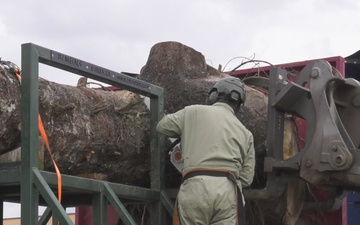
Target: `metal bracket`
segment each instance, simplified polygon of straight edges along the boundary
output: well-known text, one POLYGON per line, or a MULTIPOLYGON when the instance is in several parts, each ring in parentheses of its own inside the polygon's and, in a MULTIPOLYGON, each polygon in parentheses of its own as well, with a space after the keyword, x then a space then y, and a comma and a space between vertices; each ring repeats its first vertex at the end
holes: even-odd
POLYGON ((360 124, 359 118, 360 114, 360 87, 359 83, 352 79, 343 79, 335 69, 326 61, 320 60, 308 64, 301 72, 295 82, 288 79, 285 70, 275 68, 270 71, 268 126, 268 133, 274 133, 268 135, 268 156, 265 160, 265 168, 267 172, 290 170, 299 170, 302 178, 313 184, 336 184, 336 182, 342 182, 344 186, 351 186, 355 187, 360 185, 360 175, 355 175, 360 167, 360 162, 354 161, 356 158, 354 152, 360 145, 359 135, 360 129, 356 124, 360 124), (306 120, 306 141, 305 146, 297 155, 286 161, 282 159, 282 144, 283 140, 282 125, 285 113, 290 113, 306 120), (352 124, 351 120, 355 120, 352 124))

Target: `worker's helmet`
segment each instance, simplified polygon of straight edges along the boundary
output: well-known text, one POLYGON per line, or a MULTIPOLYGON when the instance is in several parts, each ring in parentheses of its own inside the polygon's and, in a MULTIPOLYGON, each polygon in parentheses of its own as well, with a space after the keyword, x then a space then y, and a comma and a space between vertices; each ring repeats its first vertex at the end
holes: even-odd
POLYGON ((219 99, 224 98, 228 100, 233 103, 241 105, 245 102, 246 95, 245 86, 244 84, 239 78, 235 77, 229 77, 221 79, 210 89, 208 97, 207 102, 208 106, 209 105, 216 103, 219 99))

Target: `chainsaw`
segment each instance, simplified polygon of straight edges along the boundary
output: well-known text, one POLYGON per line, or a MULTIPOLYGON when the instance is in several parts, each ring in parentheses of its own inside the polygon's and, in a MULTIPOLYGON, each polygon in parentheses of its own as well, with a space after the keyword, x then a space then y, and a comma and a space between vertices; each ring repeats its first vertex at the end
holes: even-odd
POLYGON ((169 146, 168 151, 170 156, 170 160, 171 162, 179 172, 182 172, 184 160, 183 158, 181 146, 181 139, 179 138, 175 140, 171 139, 169 140, 173 141, 171 145, 169 146))

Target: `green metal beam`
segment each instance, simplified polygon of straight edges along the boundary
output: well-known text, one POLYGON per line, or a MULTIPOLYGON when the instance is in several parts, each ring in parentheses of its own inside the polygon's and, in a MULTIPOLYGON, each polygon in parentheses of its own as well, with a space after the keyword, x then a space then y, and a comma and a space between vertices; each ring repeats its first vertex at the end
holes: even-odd
POLYGON ((21 137, 21 225, 33 225, 37 224, 38 210, 38 192, 36 188, 33 184, 33 176, 32 167, 37 166, 38 164, 38 145, 39 147, 38 138, 38 86, 38 56, 33 46, 26 45, 22 45, 22 66, 21 105, 21 124, 22 128, 21 137))
MULTIPOLYGON (((119 198, 124 198, 133 200, 146 201, 155 201, 159 200, 160 195, 158 191, 153 190, 139 187, 127 185, 114 183, 110 183, 103 181, 84 178, 67 175, 63 174, 62 179, 63 188, 65 189, 69 188, 70 189, 82 191, 88 191, 100 193, 104 182, 108 184, 114 192, 119 198)), ((57 186, 57 179, 56 174, 49 172, 43 171, 39 171, 50 186, 57 186)))
POLYGON ((38 169, 37 168, 33 168, 34 180, 34 182, 43 198, 52 210, 53 218, 54 218, 58 219, 61 224, 66 225, 73 225, 73 223, 71 219, 70 219, 62 205, 59 202, 49 186, 48 185, 45 180, 41 175, 38 169))
POLYGON ((170 200, 170 199, 166 193, 164 192, 166 191, 161 191, 161 195, 160 200, 163 205, 166 209, 170 215, 173 215, 174 207, 174 202, 170 200))
POLYGON ((51 208, 47 207, 43 214, 42 215, 39 221, 38 220, 38 225, 46 225, 50 219, 52 215, 52 211, 51 208))
POLYGON ((8 162, 0 163, 0 172, 3 172, 11 170, 20 170, 21 166, 21 162, 20 161, 18 162, 8 162))
MULTIPOLYGON (((159 191, 159 192, 165 188, 165 166, 164 158, 165 160, 164 147, 164 139, 163 135, 159 135, 156 129, 157 124, 159 120, 163 117, 164 113, 163 108, 164 99, 163 92, 159 92, 157 97, 150 97, 151 121, 151 144, 150 148, 151 154, 151 189, 159 191)), ((150 205, 151 224, 158 224, 165 225, 165 215, 164 210, 159 198, 159 202, 155 202, 150 205)))
POLYGON ((27 44, 32 46, 36 49, 39 56, 39 62, 60 69, 96 80, 112 85, 122 87, 127 90, 146 96, 156 96, 162 92, 162 88, 144 81, 131 77, 122 73, 119 73, 105 68, 65 54, 52 50, 31 43, 27 44))
POLYGON ((119 216, 122 221, 126 225, 136 225, 135 221, 132 218, 125 207, 117 197, 110 187, 107 183, 104 183, 104 194, 107 199, 110 203, 119 216))
MULTIPOLYGON (((21 180, 21 174, 20 170, 12 170, 10 171, 1 171, 0 174, 0 185, 6 184, 7 185, 15 184, 19 184, 21 180)), ((0 194, 1 196, 1 192, 0 194)))
POLYGON ((92 223, 98 225, 108 225, 108 216, 107 211, 108 203, 105 197, 103 192, 99 192, 101 193, 94 194, 92 198, 93 205, 92 208, 92 223))

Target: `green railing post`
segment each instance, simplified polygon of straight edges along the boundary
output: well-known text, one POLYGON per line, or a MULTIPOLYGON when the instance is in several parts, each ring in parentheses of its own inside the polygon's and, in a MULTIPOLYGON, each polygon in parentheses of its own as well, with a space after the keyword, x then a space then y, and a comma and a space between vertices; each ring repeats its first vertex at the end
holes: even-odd
POLYGON ((21 158, 21 225, 35 225, 38 221, 38 192, 33 182, 33 175, 32 168, 38 166, 38 97, 38 56, 33 46, 26 45, 22 45, 22 71, 21 100, 21 158))
POLYGON ((108 202, 105 197, 102 191, 101 193, 93 194, 92 201, 92 224, 95 225, 107 225, 108 223, 108 214, 107 212, 108 202))
POLYGON ((52 216, 52 213, 51 208, 47 207, 43 214, 38 222, 38 225, 46 225, 52 216))
MULTIPOLYGON (((163 135, 159 135, 156 130, 156 126, 158 122, 164 115, 163 107, 164 99, 163 92, 162 90, 155 96, 151 96, 150 100, 151 122, 151 189, 161 192, 165 187, 165 165, 164 158, 165 160, 164 149, 164 139, 163 135)), ((160 200, 151 204, 151 224, 165 224, 165 217, 164 208, 160 200)))
POLYGON ((103 191, 104 195, 117 213, 119 217, 125 225, 136 225, 136 223, 128 212, 126 208, 123 204, 115 194, 108 184, 104 182, 103 185, 103 191))

